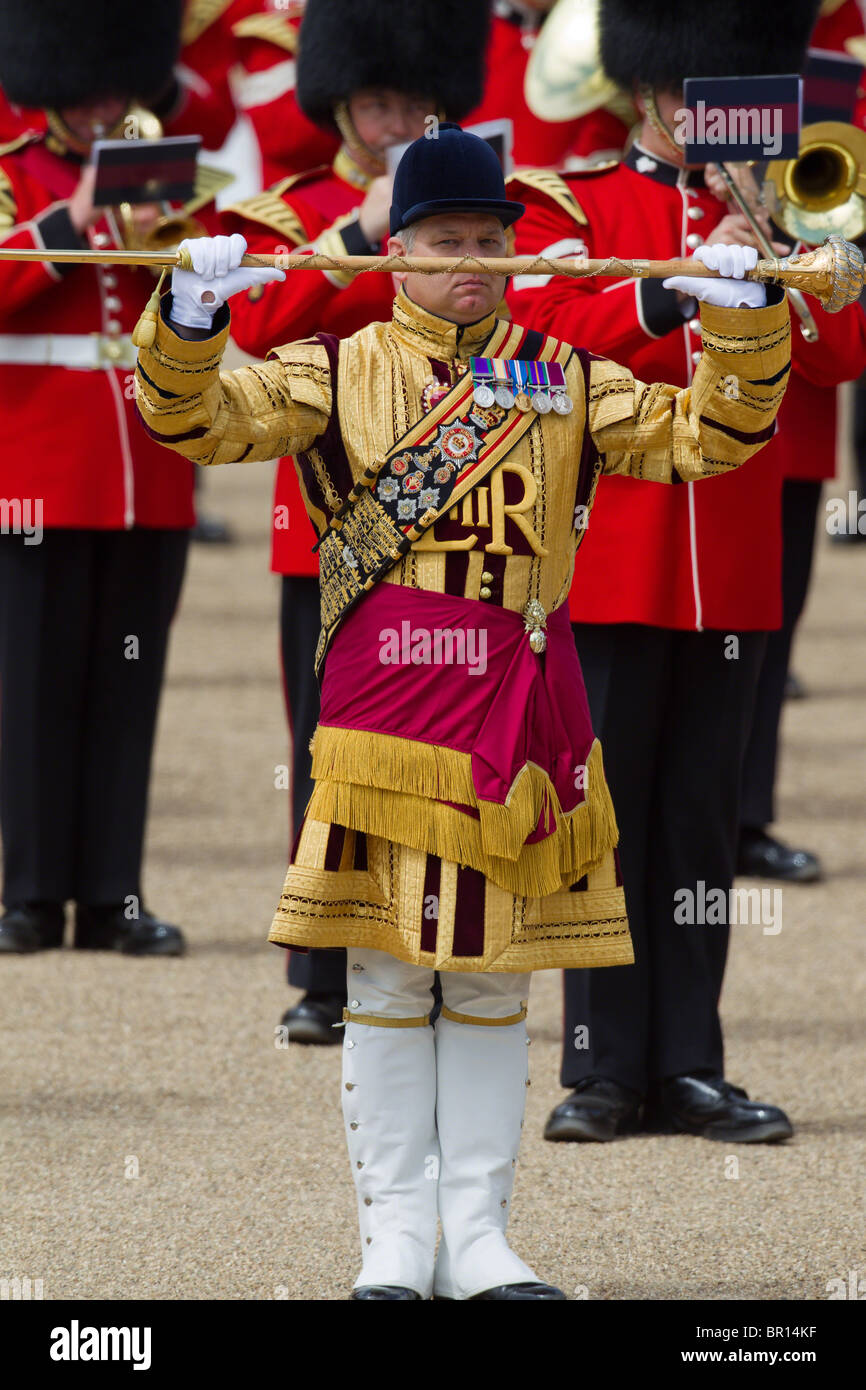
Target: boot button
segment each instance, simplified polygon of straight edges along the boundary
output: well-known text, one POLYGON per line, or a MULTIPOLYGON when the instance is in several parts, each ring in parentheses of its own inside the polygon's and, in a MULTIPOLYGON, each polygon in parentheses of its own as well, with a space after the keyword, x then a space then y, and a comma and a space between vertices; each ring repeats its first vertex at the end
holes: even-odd
POLYGON ((364 1197, 364 1205, 368 1206, 372 1205, 373 1198, 368 1197, 364 1197))
POLYGON ((486 585, 493 582, 494 576, 492 572, 486 570, 481 573, 481 582, 486 585))
POLYGON ((480 588, 479 595, 480 599, 487 600, 491 598, 492 592, 490 588, 486 586, 480 588))
POLYGON ((372 1243, 372 1237, 367 1236, 366 1240, 366 1244, 368 1244, 368 1245, 372 1243))
POLYGON ((506 1199, 502 1199, 500 1203, 500 1207, 505 1208, 507 1205, 507 1201, 506 1199))
POLYGON ((352 967, 353 971, 358 972, 362 972, 365 968, 359 963, 354 963, 352 967))
POLYGON ((357 1122, 350 1122, 350 1126, 349 1126, 352 1131, 356 1131, 359 1127, 357 1122))
POLYGON ((347 1049, 352 1049, 356 1046, 353 1040, 347 1040, 346 1045, 345 1043, 347 1049))
POLYGON ((357 999, 353 999, 350 1006, 352 1009, 356 1009, 360 1007, 360 1003, 357 999))
POLYGON ((355 1083, 345 1083, 345 1089, 351 1092, 355 1087, 355 1083))
POLYGON ((357 1161, 356 1166, 358 1170, 362 1169, 364 1165, 363 1161, 357 1161))

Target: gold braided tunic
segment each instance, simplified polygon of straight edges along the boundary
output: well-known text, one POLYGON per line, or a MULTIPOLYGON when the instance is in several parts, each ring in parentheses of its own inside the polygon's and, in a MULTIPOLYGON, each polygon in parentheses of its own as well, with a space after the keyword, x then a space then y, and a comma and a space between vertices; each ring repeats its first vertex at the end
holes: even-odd
MULTIPOLYGON (((633 956, 615 848, 618 833, 596 740, 587 757, 587 800, 542 846, 529 844, 507 860, 471 818, 449 804, 472 801, 463 765, 401 738, 319 726, 313 742, 314 789, 270 934, 272 942, 303 947, 365 946, 438 970, 510 971, 632 963, 633 956)), ((788 374, 790 337, 787 303, 782 299, 756 311, 702 306, 703 353, 690 389, 637 382, 625 368, 549 338, 539 356, 562 363, 574 411, 542 415, 480 485, 434 525, 386 575, 384 583, 488 602, 519 613, 534 599, 550 614, 565 602, 600 472, 628 474, 658 484, 711 478, 743 463, 769 438, 788 374)), ((136 378, 139 410, 148 432, 185 456, 205 466, 295 454, 305 505, 320 535, 356 480, 421 418, 437 385, 447 385, 467 370, 471 355, 518 359, 527 330, 492 316, 464 328, 417 307, 401 289, 389 323, 373 323, 342 342, 325 335, 276 349, 265 363, 222 374, 219 366, 229 332, 225 310, 204 342, 181 340, 161 316, 153 347, 141 350, 136 378)), ((538 769, 530 769, 519 794, 539 798, 550 791, 538 769)), ((578 564, 576 582, 604 583, 604 575, 582 575, 578 564)))

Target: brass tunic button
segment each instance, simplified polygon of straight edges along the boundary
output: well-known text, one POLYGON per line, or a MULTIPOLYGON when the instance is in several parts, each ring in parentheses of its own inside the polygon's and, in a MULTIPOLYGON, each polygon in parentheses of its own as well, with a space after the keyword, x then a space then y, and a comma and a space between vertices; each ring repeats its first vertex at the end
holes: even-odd
POLYGON ((485 586, 480 589, 479 594, 480 599, 487 600, 491 598, 492 592, 490 588, 485 586))
POLYGON ((691 357, 692 363, 696 365, 701 361, 702 356, 702 352, 697 350, 691 353, 691 357))
POLYGON ((688 327, 693 334, 700 335, 701 331, 701 321, 699 317, 693 317, 688 323, 688 327))
POLYGON ((704 209, 698 206, 692 206, 687 209, 687 217, 692 220, 701 220, 705 215, 704 209))
POLYGON ((492 583, 494 579, 494 576, 492 572, 486 570, 481 573, 481 580, 484 585, 488 585, 492 583))
POLYGON ((703 239, 698 233, 690 233, 685 237, 686 246, 690 249, 695 249, 703 244, 703 239))

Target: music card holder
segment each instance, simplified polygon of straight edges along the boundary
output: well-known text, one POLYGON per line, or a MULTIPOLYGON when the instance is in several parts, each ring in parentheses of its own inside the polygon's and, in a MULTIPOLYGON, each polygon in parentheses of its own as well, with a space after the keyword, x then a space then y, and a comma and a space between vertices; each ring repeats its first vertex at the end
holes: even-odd
POLYGON ((136 204, 168 201, 185 203, 191 199, 195 190, 197 157, 202 143, 200 135, 188 135, 155 140, 98 140, 92 145, 92 161, 96 166, 95 206, 116 206, 122 203, 136 204))
POLYGON ((795 158, 798 153, 802 111, 802 78, 796 74, 721 78, 687 78, 684 85, 684 105, 676 112, 673 128, 675 139, 685 148, 685 163, 690 166, 725 162, 740 163, 752 160, 795 158))

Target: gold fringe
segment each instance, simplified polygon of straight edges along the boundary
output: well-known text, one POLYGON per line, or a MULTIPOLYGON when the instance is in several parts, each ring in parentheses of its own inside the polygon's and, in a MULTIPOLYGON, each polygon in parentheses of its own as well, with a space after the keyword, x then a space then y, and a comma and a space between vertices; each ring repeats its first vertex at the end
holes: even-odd
POLYGON ((319 728, 314 740, 314 791, 307 810, 308 818, 376 835, 478 870, 506 891, 520 897, 542 897, 574 882, 598 866, 619 838, 615 816, 605 779, 600 743, 594 741, 587 759, 587 799, 568 815, 562 812, 553 786, 541 769, 529 765, 515 782, 507 807, 477 802, 469 773, 470 756, 389 736, 325 729, 319 728), (526 809, 547 805, 557 821, 556 832, 533 845, 522 843, 539 819, 526 809), (441 803, 454 800, 478 808, 481 820, 441 803), (360 777, 354 781, 344 774, 357 760, 360 777), (407 773, 407 759, 418 757, 418 768, 413 761, 407 773), (522 841, 512 854, 518 834, 522 841), (361 741, 352 749, 352 736, 361 741), (514 829, 528 823, 528 830, 514 829), (515 822, 509 820, 513 806, 515 822))

